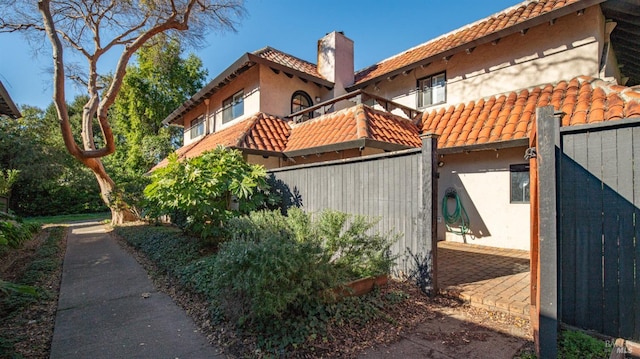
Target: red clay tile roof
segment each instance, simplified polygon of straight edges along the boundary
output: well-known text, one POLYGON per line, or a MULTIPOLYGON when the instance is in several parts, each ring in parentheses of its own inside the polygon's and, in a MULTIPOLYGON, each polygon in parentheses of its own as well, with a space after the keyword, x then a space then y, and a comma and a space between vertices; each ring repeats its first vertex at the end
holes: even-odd
MULTIPOLYGON (((362 104, 316 118, 291 126, 282 119, 262 113, 257 114, 248 119, 205 137, 201 140, 176 150, 180 158, 190 158, 221 145, 228 147, 286 153, 363 139, 372 140, 410 147, 420 147, 421 141, 418 134, 431 132, 439 135, 438 148, 445 148, 475 145, 528 138, 535 121, 535 112, 537 107, 553 105, 555 109, 565 112, 561 126, 571 126, 617 120, 625 118, 640 118, 640 86, 628 87, 613 85, 602 80, 589 77, 579 77, 571 80, 512 92, 470 102, 424 112, 413 122, 383 111, 378 111, 362 104)), ((166 159, 153 168, 166 166, 166 159)))
POLYGON ((602 80, 584 76, 567 81, 562 81, 555 85, 550 84, 491 97, 436 110, 424 112, 421 116, 419 123, 421 133, 433 132, 439 135, 438 147, 442 148, 473 145, 494 142, 528 138, 535 119, 535 111, 537 107, 553 105, 555 109, 566 113, 562 121, 562 126, 570 126, 629 118, 640 117, 640 87, 627 87, 610 84, 602 80))
POLYGON ((355 81, 356 85, 425 59, 474 41, 486 36, 547 13, 581 1, 579 0, 540 0, 527 2, 517 7, 512 7, 490 17, 425 43, 359 71, 355 75, 355 81))
POLYGON ((289 133, 289 127, 285 121, 277 117, 261 113, 257 113, 249 118, 222 130, 208 135, 201 140, 190 150, 184 155, 189 158, 197 156, 208 150, 212 150, 219 145, 226 147, 241 148, 268 151, 279 152, 283 150, 289 133))
POLYGON ((255 51, 254 54, 268 60, 279 64, 302 72, 319 78, 324 78, 317 70, 317 66, 314 64, 270 47, 266 47, 262 49, 255 51))
MULTIPOLYGON (((290 130, 289 125, 283 120, 277 117, 262 113, 257 113, 249 118, 238 123, 206 136, 198 141, 183 147, 175 151, 179 154, 179 159, 196 157, 200 155, 204 152, 215 148, 220 145, 226 147, 257 150, 273 152, 283 152, 290 130)), ((152 169, 163 167, 168 163, 166 158, 152 169)))
POLYGON ((410 121, 388 113, 375 110, 361 104, 292 126, 292 130, 286 148, 285 152, 311 148, 351 141, 361 139, 367 139, 413 147, 420 147, 420 142, 418 130, 410 121))

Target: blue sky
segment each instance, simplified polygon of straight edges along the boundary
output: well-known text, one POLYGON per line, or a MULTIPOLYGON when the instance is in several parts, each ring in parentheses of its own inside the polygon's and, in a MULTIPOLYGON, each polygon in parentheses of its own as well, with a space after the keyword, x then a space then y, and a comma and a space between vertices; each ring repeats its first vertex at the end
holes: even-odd
MULTIPOLYGON (((208 79, 215 77, 244 53, 270 46, 308 61, 315 63, 317 40, 330 31, 342 31, 355 42, 355 68, 360 69, 465 25, 481 19, 521 2, 517 0, 461 0, 451 1, 429 0, 379 0, 326 0, 322 1, 290 0, 246 0, 247 16, 239 21, 238 32, 211 33, 203 47, 189 50, 199 56, 209 72, 208 79)), ((0 48, 4 52, 0 59, 0 79, 17 105, 30 105, 44 108, 51 103, 52 92, 50 44, 43 37, 41 42, 29 44, 21 35, 0 33, 0 48)), ((78 91, 72 87, 68 87, 68 101, 78 91)), ((114 60, 105 62, 106 67, 112 68, 116 65, 114 60)))

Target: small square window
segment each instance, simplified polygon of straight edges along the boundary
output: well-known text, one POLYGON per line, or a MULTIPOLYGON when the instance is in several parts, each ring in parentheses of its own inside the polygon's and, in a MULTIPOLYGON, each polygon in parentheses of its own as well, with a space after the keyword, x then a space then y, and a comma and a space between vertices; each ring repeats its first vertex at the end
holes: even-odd
POLYGON ((511 190, 510 199, 511 203, 530 203, 530 189, 529 164, 518 164, 516 165, 510 165, 510 192, 511 190))
POLYGON ((446 81, 445 72, 423 78, 418 80, 417 107, 421 108, 437 104, 446 102, 446 81))
POLYGON ((223 123, 226 123, 244 114, 244 102, 243 104, 244 94, 242 90, 227 99, 223 101, 223 123))

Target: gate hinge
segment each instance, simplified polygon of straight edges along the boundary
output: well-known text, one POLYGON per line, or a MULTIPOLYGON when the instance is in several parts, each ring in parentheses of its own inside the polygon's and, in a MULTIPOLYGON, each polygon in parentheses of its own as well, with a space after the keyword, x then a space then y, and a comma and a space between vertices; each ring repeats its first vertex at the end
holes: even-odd
POLYGON ((537 154, 536 147, 530 147, 525 150, 524 160, 528 160, 532 158, 537 158, 537 154))

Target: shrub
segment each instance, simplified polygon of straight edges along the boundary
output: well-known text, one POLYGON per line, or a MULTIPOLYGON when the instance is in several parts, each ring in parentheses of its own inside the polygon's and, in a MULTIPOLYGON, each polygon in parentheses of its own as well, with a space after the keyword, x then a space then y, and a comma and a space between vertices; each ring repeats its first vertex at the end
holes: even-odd
POLYGON ((35 233, 40 229, 40 225, 35 223, 30 223, 22 224, 16 221, 10 220, 0 220, 0 246, 8 246, 14 248, 18 248, 26 241, 30 240, 35 233))
POLYGON ((144 190, 146 201, 146 214, 152 217, 181 213, 185 217, 182 228, 205 239, 219 238, 224 235, 223 226, 226 221, 235 216, 248 213, 262 204, 265 198, 261 189, 266 189, 266 171, 263 166, 248 164, 242 157, 241 152, 218 147, 197 157, 178 161, 176 154, 170 155, 168 165, 153 172, 150 183, 144 190))
POLYGON ((559 355, 563 358, 572 359, 580 359, 584 358, 589 359, 609 358, 610 351, 607 347, 604 341, 597 339, 579 331, 561 331, 559 339, 560 343, 560 351, 559 355))
POLYGON ((326 210, 320 213, 318 220, 314 223, 321 240, 332 255, 333 260, 337 266, 347 273, 353 279, 384 274, 389 274, 395 259, 391 254, 390 247, 397 240, 397 236, 383 235, 371 231, 378 222, 370 221, 365 217, 360 215, 353 215, 331 210, 326 210))

